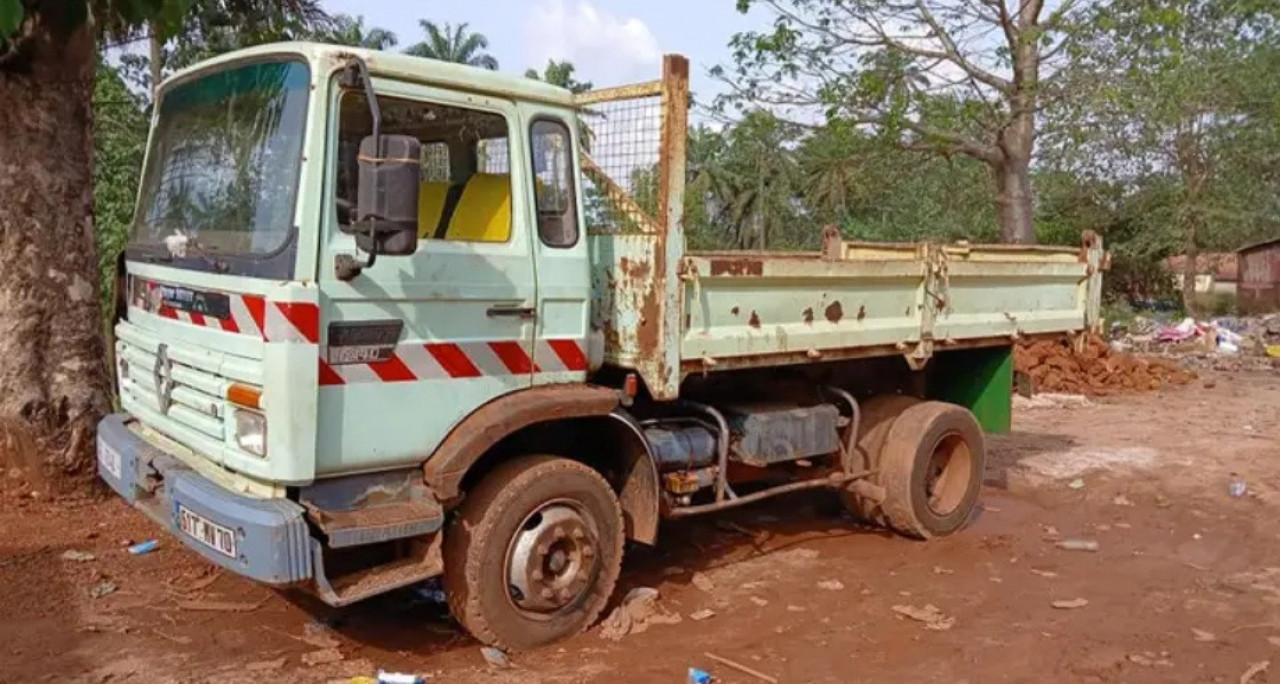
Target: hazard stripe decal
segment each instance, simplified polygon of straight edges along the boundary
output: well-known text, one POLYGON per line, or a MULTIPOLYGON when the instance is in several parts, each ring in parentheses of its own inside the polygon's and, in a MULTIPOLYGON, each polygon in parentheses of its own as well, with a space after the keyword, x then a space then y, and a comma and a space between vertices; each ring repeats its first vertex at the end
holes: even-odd
POLYGON ((329 364, 322 358, 320 366, 320 385, 327 386, 351 384, 463 379, 497 376, 525 375, 548 372, 584 372, 588 369, 586 356, 579 342, 572 339, 539 340, 536 353, 545 348, 556 360, 548 367, 544 367, 528 354, 523 344, 512 340, 458 343, 414 343, 397 345, 393 354, 387 361, 342 365, 329 364))

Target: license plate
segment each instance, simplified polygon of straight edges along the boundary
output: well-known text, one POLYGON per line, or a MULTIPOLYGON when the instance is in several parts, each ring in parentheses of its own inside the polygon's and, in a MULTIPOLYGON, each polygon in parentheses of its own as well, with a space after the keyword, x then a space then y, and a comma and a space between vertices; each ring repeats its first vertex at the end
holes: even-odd
POLYGON ((180 530, 185 534, 220 553, 232 558, 237 558, 236 538, 234 532, 228 528, 217 524, 179 505, 178 510, 178 521, 180 530))
POLYGON ((98 460, 103 469, 113 477, 118 480, 122 478, 122 460, 121 455, 104 441, 98 440, 98 460))

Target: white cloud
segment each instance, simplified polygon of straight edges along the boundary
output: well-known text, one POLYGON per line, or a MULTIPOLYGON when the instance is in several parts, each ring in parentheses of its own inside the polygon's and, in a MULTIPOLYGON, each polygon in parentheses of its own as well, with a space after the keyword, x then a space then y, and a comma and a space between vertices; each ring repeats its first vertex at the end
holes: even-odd
POLYGON ((524 47, 529 63, 541 69, 549 59, 568 60, 575 64, 577 74, 581 79, 593 81, 597 87, 615 85, 658 78, 662 54, 656 38, 644 21, 634 17, 622 17, 598 8, 588 0, 539 0, 531 6, 524 25, 524 47))

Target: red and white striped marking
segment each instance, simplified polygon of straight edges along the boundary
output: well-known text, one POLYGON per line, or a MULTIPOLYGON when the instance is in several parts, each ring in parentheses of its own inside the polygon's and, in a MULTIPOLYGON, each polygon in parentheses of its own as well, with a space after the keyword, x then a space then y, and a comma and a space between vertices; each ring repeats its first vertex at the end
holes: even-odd
POLYGON ((133 306, 162 317, 195 325, 258 338, 268 342, 319 344, 319 309, 316 304, 307 302, 276 302, 259 295, 218 292, 229 299, 230 318, 221 318, 182 310, 164 303, 155 292, 161 284, 139 279, 140 290, 136 290, 133 306))
POLYGON ((520 342, 513 340, 454 343, 414 343, 398 345, 393 356, 384 362, 336 365, 329 364, 322 355, 320 361, 320 385, 325 386, 365 383, 376 383, 458 379, 554 372, 583 372, 587 370, 586 355, 579 341, 571 339, 538 340, 532 358, 520 342))

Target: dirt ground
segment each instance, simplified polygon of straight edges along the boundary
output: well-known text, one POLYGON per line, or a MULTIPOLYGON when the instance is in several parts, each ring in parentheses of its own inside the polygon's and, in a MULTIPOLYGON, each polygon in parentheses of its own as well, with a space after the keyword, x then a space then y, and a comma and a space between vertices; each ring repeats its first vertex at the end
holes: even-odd
POLYGON ((596 628, 556 648, 511 657, 512 669, 488 667, 477 644, 455 628, 440 607, 409 591, 339 611, 220 573, 167 537, 153 554, 129 556, 125 545, 156 536, 145 518, 112 498, 50 504, 17 478, 5 478, 0 511, 0 680, 6 682, 330 682, 387 670, 426 674, 432 682, 684 682, 688 666, 698 666, 727 683, 761 681, 713 661, 706 653, 725 657, 785 682, 1242 682, 1280 682, 1280 384, 1280 374, 1209 372, 1188 387, 1095 401, 1089 406, 1021 409, 1012 435, 992 437, 982 509, 969 528, 950 538, 921 543, 858 527, 840 514, 830 497, 809 495, 777 500, 725 516, 667 525, 659 548, 630 551, 619 592, 642 585, 660 590, 659 605, 682 619, 610 642, 596 628), (1097 541, 1097 552, 1060 550, 1058 539, 1097 541), (941 614, 931 624, 898 614, 931 605, 941 614), (1248 493, 1236 499, 1227 492, 1235 476, 1246 481, 1248 493), (700 621, 690 616, 707 608, 715 615, 700 621))

